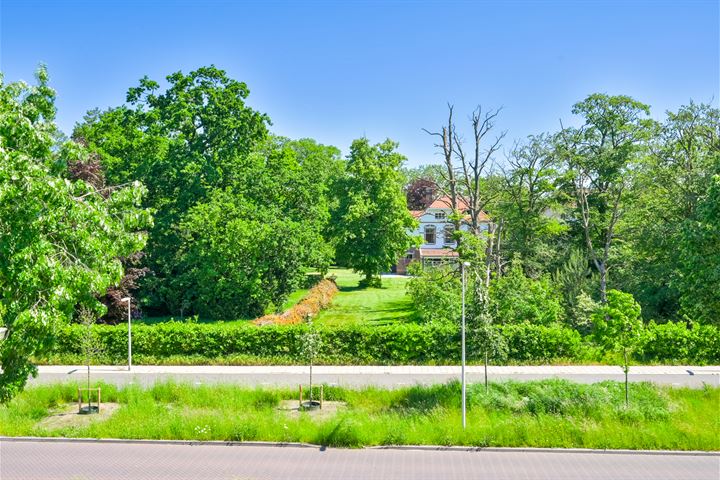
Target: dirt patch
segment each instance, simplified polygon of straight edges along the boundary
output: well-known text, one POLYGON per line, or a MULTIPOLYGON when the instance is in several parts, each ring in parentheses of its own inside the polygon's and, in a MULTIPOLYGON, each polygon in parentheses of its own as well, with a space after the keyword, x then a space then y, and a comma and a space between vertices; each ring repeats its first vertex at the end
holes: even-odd
POLYGON ((117 403, 103 402, 98 414, 78 414, 78 403, 66 404, 57 408, 47 417, 37 423, 37 427, 50 430, 68 427, 83 427, 95 422, 107 420, 121 405, 117 403))
POLYGON ((325 419, 333 416, 339 411, 343 410, 347 407, 346 402, 336 401, 323 401, 322 409, 306 410, 303 411, 299 410, 299 402, 296 400, 285 400, 280 402, 278 410, 282 411, 292 418, 297 418, 302 414, 306 414, 315 419, 325 419))

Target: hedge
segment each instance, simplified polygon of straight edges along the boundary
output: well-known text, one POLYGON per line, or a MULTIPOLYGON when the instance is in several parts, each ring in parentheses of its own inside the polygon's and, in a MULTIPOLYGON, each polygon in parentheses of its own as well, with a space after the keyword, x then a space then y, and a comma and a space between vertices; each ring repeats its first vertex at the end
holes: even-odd
MULTIPOLYGON (((139 358, 148 357, 159 363, 164 358, 189 357, 215 359, 226 357, 241 357, 244 363, 265 363, 272 358, 296 359, 296 363, 304 363, 300 354, 302 335, 308 330, 306 325, 271 325, 260 327, 248 323, 206 324, 169 322, 153 325, 138 325, 133 327, 133 354, 139 358)), ((457 328, 450 325, 418 324, 392 324, 380 326, 356 325, 317 328, 324 344, 318 362, 353 364, 456 364, 460 358, 460 337, 457 328)), ((596 357, 597 350, 575 330, 559 325, 543 326, 524 324, 498 326, 507 342, 507 356, 500 361, 519 363, 546 363, 556 361, 574 361, 601 360, 596 357)), ((647 328, 641 357, 648 361, 690 362, 704 364, 720 361, 720 329, 712 326, 695 326, 688 328, 683 323, 651 324, 647 328)), ((127 326, 95 325, 94 330, 106 359, 116 362, 123 362, 127 353, 127 326)), ((56 341, 55 356, 81 355, 80 342, 84 326, 68 325, 56 341)), ((478 360, 471 353, 470 360, 478 360)))

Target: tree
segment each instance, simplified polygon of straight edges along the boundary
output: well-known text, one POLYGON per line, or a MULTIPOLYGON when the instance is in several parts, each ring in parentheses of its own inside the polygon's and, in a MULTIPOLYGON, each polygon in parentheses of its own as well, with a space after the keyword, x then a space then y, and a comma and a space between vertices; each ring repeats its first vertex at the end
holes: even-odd
MULTIPOLYGON (((637 195, 628 210, 621 234, 628 240, 620 255, 623 268, 614 277, 623 290, 630 291, 643 306, 643 313, 646 318, 673 318, 681 308, 695 319, 711 319, 714 315, 704 315, 690 306, 712 305, 707 300, 698 301, 696 293, 687 289, 692 283, 685 280, 692 278, 700 265, 691 265, 685 261, 703 249, 688 248, 687 254, 678 255, 678 245, 685 245, 688 235, 701 220, 701 207, 712 187, 713 173, 718 171, 716 165, 720 156, 720 110, 707 105, 691 103, 674 112, 667 112, 667 117, 650 143, 650 151, 637 167, 637 195)), ((702 254, 708 259, 713 257, 709 250, 702 254)), ((703 265, 710 265, 705 259, 703 265)))
POLYGON ((90 149, 99 153, 108 183, 123 184, 137 180, 143 182, 149 190, 145 205, 155 212, 155 225, 150 231, 145 265, 153 272, 145 278, 143 296, 160 311, 180 312, 184 299, 174 280, 179 273, 176 253, 180 247, 181 239, 178 227, 185 213, 196 204, 206 200, 211 191, 233 187, 239 195, 244 192, 239 188, 251 186, 261 178, 249 156, 267 137, 268 117, 247 106, 245 102, 249 94, 248 85, 228 77, 224 71, 211 66, 200 68, 187 74, 177 72, 167 76, 168 88, 162 92, 158 83, 146 77, 127 92, 127 104, 104 112, 90 111, 83 123, 77 126, 73 137, 85 139, 90 149))
POLYGON ((649 113, 649 107, 627 96, 610 96, 602 94, 593 94, 573 106, 572 113, 583 117, 585 124, 581 127, 563 129, 557 137, 559 154, 565 163, 568 183, 576 204, 577 216, 576 221, 584 239, 585 246, 590 259, 598 272, 600 285, 599 292, 603 305, 607 300, 607 283, 610 264, 611 248, 617 235, 616 226, 624 213, 632 187, 633 177, 641 150, 652 132, 653 122, 646 118, 649 113))
POLYGON ((712 183, 707 193, 699 198, 695 217, 682 233, 680 244, 682 275, 678 282, 682 294, 680 300, 683 314, 702 322, 720 324, 720 294, 717 287, 720 283, 720 156, 718 156, 712 183))
POLYGON ((425 132, 440 139, 434 146, 441 150, 445 167, 442 173, 442 180, 439 184, 439 190, 450 199, 450 206, 453 212, 450 217, 454 228, 459 252, 462 260, 462 242, 461 227, 463 223, 469 225, 471 234, 476 236, 485 235, 485 287, 489 286, 493 266, 498 270, 500 246, 498 242, 502 228, 502 220, 488 224, 487 232, 483 231, 487 206, 497 195, 495 184, 489 176, 493 166, 495 153, 499 150, 506 132, 502 132, 491 140, 489 136, 495 125, 500 109, 485 112, 480 105, 471 113, 472 139, 471 150, 466 152, 462 136, 457 130, 453 117, 454 109, 453 105, 447 105, 449 110, 447 123, 438 133, 424 129, 425 132))
POLYGON ((631 294, 615 290, 608 290, 607 295, 607 302, 597 310, 593 317, 595 328, 595 336, 599 344, 606 350, 620 352, 623 356, 623 369, 625 377, 625 403, 627 408, 629 403, 628 382, 629 360, 633 352, 639 347, 642 337, 643 323, 640 317, 641 311, 640 305, 636 302, 631 294))
POLYGON ((417 178, 405 187, 405 190, 408 207, 411 210, 425 210, 432 202, 435 198, 437 190, 437 185, 435 181, 427 178, 417 178))
POLYGON ((379 273, 388 270, 414 242, 408 231, 417 223, 408 211, 405 196, 402 190, 403 180, 400 168, 406 158, 396 152, 397 144, 389 139, 380 144, 370 145, 369 140, 362 138, 352 143, 345 174, 337 183, 336 188, 339 198, 339 203, 334 213, 330 228, 336 243, 336 257, 339 263, 348 266, 365 275, 364 284, 379 284, 379 273))
POLYGON ((503 276, 492 280, 489 291, 490 308, 498 322, 507 324, 529 322, 535 324, 547 325, 563 321, 564 313, 561 302, 561 295, 556 286, 551 282, 550 277, 546 274, 537 279, 530 278, 525 275, 522 266, 522 262, 518 259, 514 259, 510 268, 503 276))
POLYGON ((496 203, 495 213, 504 220, 503 236, 504 256, 509 259, 518 254, 523 260, 523 266, 527 274, 534 277, 541 275, 555 260, 559 253, 557 239, 567 228, 561 220, 562 206, 559 201, 555 183, 559 175, 558 161, 548 135, 529 137, 526 144, 516 144, 509 156, 508 161, 510 168, 503 171, 500 197, 496 203))
POLYGON ((252 203, 227 191, 215 191, 208 200, 191 208, 180 225, 182 243, 178 253, 179 272, 172 285, 181 295, 183 310, 194 312, 206 318, 235 319, 262 316, 270 305, 276 311, 281 308, 289 293, 299 287, 304 277, 304 262, 317 239, 315 234, 306 224, 287 217, 277 206, 252 203))
POLYGON ((42 67, 37 74, 38 85, 32 87, 22 82, 5 84, 0 81, 0 253, 0 323, 8 329, 6 339, 0 342, 0 402, 6 402, 23 388, 29 375, 37 373, 29 358, 45 355, 51 348, 58 330, 70 320, 79 304, 100 312, 103 307, 95 298, 122 278, 123 270, 118 258, 129 256, 143 247, 146 236, 140 231, 151 223, 149 213, 138 208, 145 191, 139 183, 101 191, 83 180, 72 181, 62 176, 68 163, 84 160, 90 154, 80 145, 69 141, 58 147, 55 141, 57 130, 54 124, 54 93, 49 86, 46 70, 42 67))

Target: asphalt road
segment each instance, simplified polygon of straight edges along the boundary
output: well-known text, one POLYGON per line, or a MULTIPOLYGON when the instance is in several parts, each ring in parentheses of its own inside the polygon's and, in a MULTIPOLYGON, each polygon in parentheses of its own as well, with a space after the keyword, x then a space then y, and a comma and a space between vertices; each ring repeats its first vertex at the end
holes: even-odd
POLYGON ((720 456, 649 454, 506 451, 460 451, 367 449, 355 450, 288 447, 161 444, 47 442, 25 441, 0 441, 0 476, 1 480, 85 479, 102 480, 149 479, 196 480, 200 479, 269 480, 333 479, 416 480, 428 479, 557 480, 569 479, 658 480, 717 480, 720 475, 720 456))
MULTIPOLYGON (((235 383, 253 386, 273 385, 290 386, 308 382, 308 368, 295 366, 275 367, 188 366, 135 366, 131 372, 121 367, 92 367, 91 378, 119 385, 131 384, 150 385, 158 381, 173 379, 177 381, 199 384, 212 383, 235 383)), ((373 366, 358 367, 346 366, 316 366, 313 372, 313 382, 352 387, 361 387, 371 385, 387 388, 395 388, 419 384, 439 384, 460 378, 460 367, 396 366, 383 367, 373 366)), ((623 381, 624 376, 620 367, 606 366, 494 366, 488 370, 491 381, 508 379, 519 380, 532 380, 546 378, 563 378, 582 383, 591 383, 606 380, 623 381)), ((664 366, 631 366, 630 382, 647 381, 662 384, 699 388, 706 384, 714 386, 720 385, 720 367, 664 366)), ((53 383, 71 380, 82 381, 86 376, 86 368, 79 366, 46 366, 39 369, 39 376, 30 383, 53 383)), ((468 382, 483 382, 483 367, 473 366, 467 369, 468 382)))

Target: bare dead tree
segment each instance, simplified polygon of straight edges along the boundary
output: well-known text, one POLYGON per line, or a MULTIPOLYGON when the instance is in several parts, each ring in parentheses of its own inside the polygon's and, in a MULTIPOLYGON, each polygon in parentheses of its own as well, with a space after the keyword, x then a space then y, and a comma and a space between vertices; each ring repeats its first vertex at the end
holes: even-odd
MULTIPOLYGON (((472 128, 472 144, 469 150, 465 150, 463 137, 458 133, 453 116, 455 106, 448 104, 448 122, 438 131, 422 130, 439 139, 434 146, 439 149, 443 158, 442 185, 438 185, 438 191, 449 198, 450 203, 449 207, 453 210, 452 220, 455 231, 459 232, 463 223, 468 225, 472 234, 480 237, 483 232, 482 224, 488 224, 487 245, 488 253, 486 263, 489 270, 494 263, 492 259, 495 246, 493 239, 497 226, 484 217, 488 203, 494 199, 495 195, 486 189, 485 180, 492 170, 494 163, 494 155, 500 149, 502 140, 507 132, 502 132, 491 141, 490 135, 501 109, 485 111, 478 105, 469 118, 472 128)), ((461 240, 458 235, 458 248, 461 240)), ((487 276, 489 283, 489 272, 487 276)))

